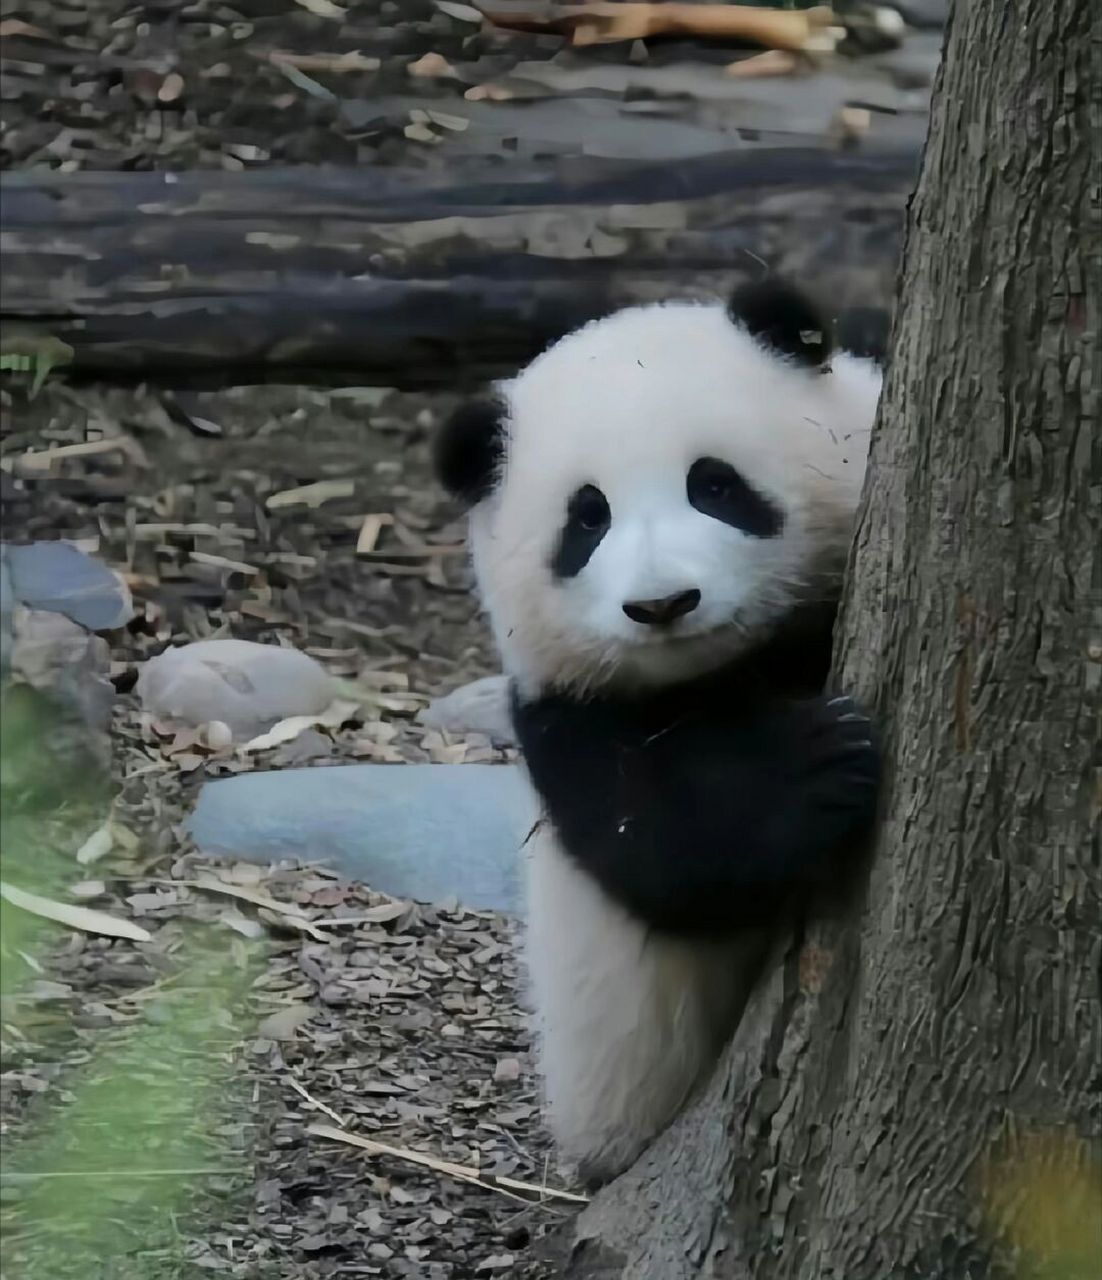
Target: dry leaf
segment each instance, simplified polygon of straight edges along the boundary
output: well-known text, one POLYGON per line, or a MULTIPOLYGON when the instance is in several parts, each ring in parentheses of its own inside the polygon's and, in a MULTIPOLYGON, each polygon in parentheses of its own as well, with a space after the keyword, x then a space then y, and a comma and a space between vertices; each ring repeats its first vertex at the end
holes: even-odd
POLYGON ((123 920, 93 909, 55 901, 0 882, 0 896, 23 910, 84 932, 145 942, 152 941, 152 936, 146 930, 128 920, 123 920))
POLYGON ((238 748, 243 753, 264 750, 292 740, 305 730, 313 727, 336 728, 357 715, 360 705, 356 702, 336 699, 327 708, 317 715, 292 716, 280 721, 268 731, 251 739, 238 748))
POLYGON ((315 1011, 311 1006, 299 1004, 284 1007, 271 1014, 260 1023, 256 1033, 258 1037, 276 1041, 281 1041, 293 1039, 296 1031, 314 1016, 315 1011))
POLYGON ((105 882, 101 880, 87 880, 71 884, 68 888, 70 895, 76 898, 93 898, 101 896, 106 892, 105 882))
POLYGON ((331 0, 294 0, 300 6, 317 16, 326 18, 339 19, 345 17, 346 11, 331 0))
POLYGON ((420 58, 407 65, 407 73, 415 77, 428 78, 444 76, 452 76, 456 74, 454 67, 440 54, 435 52, 428 52, 420 58))
POLYGON ((479 10, 470 5, 453 2, 453 0, 435 0, 437 9, 441 12, 455 20, 475 23, 481 25, 484 17, 479 10))
POLYGON ((431 122, 441 127, 454 132, 463 132, 469 127, 470 121, 467 117, 459 116, 434 110, 427 110, 427 114, 431 122))
POLYGON ((78 863, 85 866, 90 865, 109 853, 115 845, 115 836, 110 823, 106 823, 89 836, 77 851, 75 856, 78 863))
POLYGON ((328 942, 332 939, 325 933, 298 908, 292 904, 281 902, 263 893, 227 883, 208 873, 195 880, 173 880, 160 882, 198 888, 250 902, 263 911, 268 910, 275 922, 298 929, 317 941, 328 942))
POLYGON ((481 85, 473 86, 464 93, 464 99, 474 102, 484 100, 493 101, 508 101, 514 97, 514 93, 506 87, 488 83, 481 85))
POLYGON ((243 936, 250 939, 255 939, 264 935, 264 928, 256 921, 244 916, 233 908, 229 908, 218 915, 219 921, 243 936))
POLYGON ((427 143, 437 143, 441 140, 427 125, 418 121, 405 126, 403 132, 406 137, 413 141, 427 143))
POLYGON ((271 910, 279 914, 309 922, 304 912, 293 904, 281 902, 257 890, 252 890, 220 880, 212 874, 207 873, 194 880, 171 881, 167 882, 188 887, 195 887, 224 894, 271 910))
POLYGON ((0 38, 11 36, 23 36, 33 38, 49 39, 48 33, 41 29, 17 18, 8 18, 0 22, 0 38))
POLYGON ((792 75, 802 66, 799 56, 788 50, 770 49, 756 55, 731 63, 725 68, 726 74, 734 77, 750 79, 792 75))
POLYGON ((496 1064, 494 1072, 494 1080, 498 1083, 506 1083, 513 1082, 519 1079, 521 1069, 519 1060, 512 1057, 501 1058, 496 1064))

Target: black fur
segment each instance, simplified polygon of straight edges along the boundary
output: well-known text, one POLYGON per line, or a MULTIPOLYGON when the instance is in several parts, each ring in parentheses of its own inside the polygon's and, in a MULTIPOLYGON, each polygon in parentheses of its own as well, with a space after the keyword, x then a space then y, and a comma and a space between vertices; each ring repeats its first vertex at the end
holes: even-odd
POLYGON ((874 307, 851 307, 842 312, 837 319, 835 328, 839 346, 845 351, 853 355, 874 360, 882 366, 886 361, 890 330, 890 317, 887 309, 874 307))
POLYGON ((732 321, 760 342, 766 349, 810 368, 825 367, 832 353, 832 334, 829 322, 814 302, 798 288, 779 278, 772 277, 740 286, 730 298, 727 310, 732 321))
POLYGON ((876 813, 881 761, 869 721, 847 700, 819 694, 829 666, 832 610, 810 609, 780 637, 715 675, 637 698, 597 697, 586 701, 553 693, 527 702, 514 695, 513 718, 529 771, 565 849, 616 899, 653 928, 689 936, 719 936, 749 926, 773 926, 785 911, 837 890, 867 844, 876 813))
POLYGON ((496 398, 487 398, 466 403, 458 407, 444 424, 434 443, 433 465, 440 482, 449 493, 471 507, 488 496, 493 490, 504 454, 506 409, 502 401, 496 398))
POLYGON ((777 536, 783 529, 785 521, 783 511, 749 484, 730 463, 712 458, 702 458, 694 462, 687 475, 686 490, 688 502, 698 511, 755 537, 766 538, 777 536))
POLYGON ((611 512, 605 495, 595 486, 587 484, 580 487, 571 497, 567 506, 566 519, 559 535, 551 562, 551 571, 557 578, 573 578, 584 568, 611 525, 611 512))

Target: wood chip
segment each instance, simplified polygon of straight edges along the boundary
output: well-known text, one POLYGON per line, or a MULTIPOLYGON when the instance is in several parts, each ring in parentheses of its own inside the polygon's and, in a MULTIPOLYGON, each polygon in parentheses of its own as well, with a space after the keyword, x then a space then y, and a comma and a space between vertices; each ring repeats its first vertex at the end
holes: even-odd
POLYGON ((306 71, 318 71, 338 74, 357 71, 375 71, 381 66, 380 58, 362 55, 358 50, 337 54, 308 54, 277 50, 269 53, 268 58, 273 64, 293 67, 306 71))
POLYGON ((267 510, 275 510, 301 504, 313 509, 330 500, 351 497, 355 491, 354 481, 330 479, 316 482, 295 488, 271 494, 266 501, 267 510))
POLYGON ((386 513, 369 513, 364 516, 360 528, 357 540, 356 549, 357 554, 364 555, 374 552, 380 534, 383 527, 393 524, 393 517, 386 513))
POLYGON ((441 54, 434 52, 430 52, 406 66, 407 73, 412 76, 422 78, 431 78, 457 75, 455 69, 441 54))
POLYGON ((157 92, 158 101, 165 104, 174 102, 180 98, 184 91, 185 83, 183 76, 176 72, 172 72, 166 76, 157 92))
POLYGON ((94 456, 116 452, 124 453, 136 466, 147 468, 149 464, 139 444, 127 437, 118 436, 7 456, 0 463, 0 468, 22 475, 48 471, 56 461, 72 458, 94 456))

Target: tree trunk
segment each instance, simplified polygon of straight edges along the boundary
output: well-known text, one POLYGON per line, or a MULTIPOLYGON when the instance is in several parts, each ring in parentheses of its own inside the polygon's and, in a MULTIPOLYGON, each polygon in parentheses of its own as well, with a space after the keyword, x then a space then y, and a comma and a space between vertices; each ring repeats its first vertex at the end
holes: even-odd
POLYGON ((836 303, 887 303, 899 248, 905 199, 916 168, 913 153, 870 154, 783 148, 699 157, 660 166, 575 161, 575 170, 540 175, 512 166, 443 186, 420 175, 378 170, 257 170, 249 173, 13 173, 2 178, 4 277, 0 300, 0 332, 5 339, 50 336, 74 348, 70 373, 183 382, 312 381, 374 383, 410 389, 477 384, 512 373, 565 331, 619 306, 677 294, 713 294, 762 271, 762 264, 811 279, 836 303))
POLYGON ((817 925, 762 985, 709 1091, 642 1161, 582 1213, 562 1254, 567 1276, 669 1280, 700 1276, 805 1280, 972 1280, 1009 1274, 1016 1254, 1041 1255, 1046 1224, 1060 1247, 1078 1247, 1060 1277, 1095 1275, 1102 1252, 1102 1188, 1097 1187, 1102 1027, 1099 998, 1102 881, 1096 835, 1099 801, 1095 772, 1102 651, 1090 597, 1098 582, 1099 234, 1090 101, 1098 94, 1095 0, 958 0, 949 30, 920 182, 911 206, 889 375, 882 401, 835 663, 843 684, 880 709, 890 762, 885 818, 863 908, 846 925, 817 925), (999 1188, 1040 1153, 1053 1157, 1015 1211, 999 1188), (1037 1224, 1048 1200, 1056 1219, 1037 1224))

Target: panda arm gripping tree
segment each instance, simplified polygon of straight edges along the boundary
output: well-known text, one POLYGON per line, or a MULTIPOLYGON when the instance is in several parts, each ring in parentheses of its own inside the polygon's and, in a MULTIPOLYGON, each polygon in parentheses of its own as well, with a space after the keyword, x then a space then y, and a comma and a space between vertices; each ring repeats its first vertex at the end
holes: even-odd
POLYGON ((880 764, 869 722, 846 696, 795 700, 759 697, 751 708, 718 715, 710 702, 732 703, 708 680, 702 688, 641 703, 598 698, 588 703, 552 695, 530 702, 514 699, 514 718, 527 767, 565 850, 615 899, 651 927, 676 933, 724 935, 748 927, 769 926, 812 893, 830 892, 844 876, 849 858, 864 845, 874 816, 880 764))

